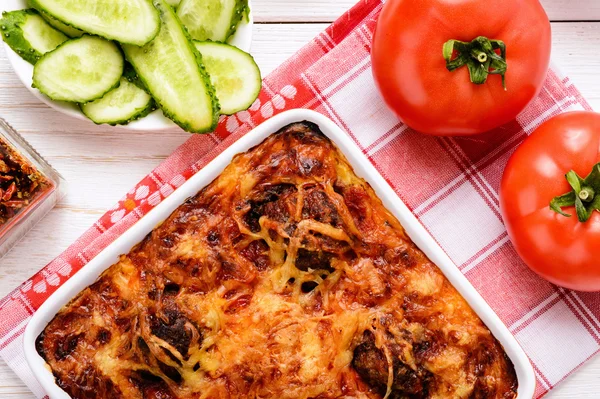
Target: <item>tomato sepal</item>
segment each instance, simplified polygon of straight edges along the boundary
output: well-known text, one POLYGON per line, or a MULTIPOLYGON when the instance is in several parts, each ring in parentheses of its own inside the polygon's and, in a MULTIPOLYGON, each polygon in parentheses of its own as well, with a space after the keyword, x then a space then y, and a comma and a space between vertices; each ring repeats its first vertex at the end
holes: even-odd
POLYGON ((479 85, 486 83, 489 74, 498 74, 502 76, 502 84, 506 91, 506 82, 505 77, 508 66, 506 60, 506 46, 504 42, 500 40, 491 40, 483 36, 480 36, 468 43, 456 40, 450 40, 444 43, 442 52, 446 63, 446 68, 451 72, 466 65, 469 71, 470 79, 472 83, 479 85), (500 56, 495 52, 500 50, 500 56))
POLYGON ((552 199, 550 203, 550 209, 566 217, 571 217, 571 215, 565 213, 561 208, 575 206, 577 216, 579 221, 583 223, 587 222, 591 217, 594 211, 600 211, 600 195, 596 195, 600 192, 600 162, 592 168, 592 172, 584 179, 579 176, 575 171, 571 170, 565 176, 572 189, 572 191, 552 199))
POLYGON ((551 201, 550 205, 550 209, 559 214, 565 217, 571 217, 572 215, 565 213, 561 208, 567 207, 574 206, 575 202, 575 192, 569 192, 569 193, 556 197, 551 201))

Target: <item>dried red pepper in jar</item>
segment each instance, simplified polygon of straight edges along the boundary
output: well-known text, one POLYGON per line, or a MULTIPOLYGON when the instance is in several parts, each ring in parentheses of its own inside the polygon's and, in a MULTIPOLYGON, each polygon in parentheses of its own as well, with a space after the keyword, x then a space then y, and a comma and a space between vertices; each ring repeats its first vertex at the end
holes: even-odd
POLYGON ((4 224, 12 218, 22 209, 29 205, 37 193, 47 188, 51 185, 49 181, 9 145, 0 139, 0 225, 4 224))

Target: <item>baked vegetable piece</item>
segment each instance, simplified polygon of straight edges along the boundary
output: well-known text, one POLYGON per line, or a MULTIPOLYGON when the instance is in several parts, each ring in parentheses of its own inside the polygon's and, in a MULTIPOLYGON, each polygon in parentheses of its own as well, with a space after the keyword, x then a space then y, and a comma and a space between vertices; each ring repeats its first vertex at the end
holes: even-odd
POLYGON ((121 45, 128 60, 134 67, 140 78, 164 113, 168 117, 188 132, 201 133, 213 131, 218 122, 219 112, 219 105, 215 95, 215 91, 205 70, 200 55, 172 9, 164 0, 155 0, 154 5, 160 11, 161 19, 160 33, 153 41, 142 47, 130 45, 121 45))
POLYGON ((160 21, 158 12, 153 6, 150 0, 98 0, 94 1, 84 0, 31 0, 31 4, 37 9, 47 13, 64 23, 80 30, 124 43, 128 43, 140 46, 150 42, 157 34, 160 27, 160 21))
POLYGON ((117 86, 123 73, 124 61, 120 50, 114 43, 95 36, 84 35, 80 38, 69 40, 53 51, 44 55, 35 65, 33 77, 33 86, 49 97, 54 100, 83 103, 95 100, 102 97, 108 92, 117 86))
POLYGON ((4 41, 18 54, 25 60, 32 64, 36 64, 43 54, 53 50, 68 39, 63 33, 55 29, 46 22, 39 14, 36 10, 32 9, 21 10, 8 12, 4 12, 0 21, 0 33, 4 41))
POLYGON ((262 80, 260 70, 252 56, 234 46, 222 43, 210 42, 195 42, 195 46, 201 54, 203 62, 215 88, 222 114, 229 115, 249 108, 259 95, 262 85, 262 80))
POLYGON ((37 351, 45 358, 60 386, 75 399, 88 398, 91 391, 97 399, 134 398, 272 398, 359 398, 382 399, 388 393, 390 398, 478 398, 515 399, 518 384, 513 366, 496 339, 435 265, 412 243, 397 220, 383 206, 368 183, 357 177, 340 151, 311 123, 298 123, 286 127, 246 153, 237 155, 217 179, 179 207, 170 217, 58 313, 37 340, 37 351))
POLYGON ((213 41, 224 42, 235 33, 238 25, 247 11, 248 5, 248 0, 182 0, 177 9, 177 14, 194 40, 203 41, 209 40, 213 41))

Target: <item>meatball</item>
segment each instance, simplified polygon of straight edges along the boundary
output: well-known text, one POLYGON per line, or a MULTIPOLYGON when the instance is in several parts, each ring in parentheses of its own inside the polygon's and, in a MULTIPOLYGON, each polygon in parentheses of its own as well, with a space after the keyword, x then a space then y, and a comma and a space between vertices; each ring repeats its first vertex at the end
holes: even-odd
MULTIPOLYGON (((352 365, 362 379, 375 389, 383 393, 387 390, 389 371, 389 364, 384 350, 377 347, 375 343, 375 336, 370 330, 364 331, 362 343, 355 347, 352 365)), ((393 370, 392 397, 403 398, 412 398, 414 399, 427 397, 427 387, 429 383, 429 374, 425 369, 414 370, 402 361, 400 357, 400 347, 392 339, 385 343, 389 351, 391 358, 393 370)))

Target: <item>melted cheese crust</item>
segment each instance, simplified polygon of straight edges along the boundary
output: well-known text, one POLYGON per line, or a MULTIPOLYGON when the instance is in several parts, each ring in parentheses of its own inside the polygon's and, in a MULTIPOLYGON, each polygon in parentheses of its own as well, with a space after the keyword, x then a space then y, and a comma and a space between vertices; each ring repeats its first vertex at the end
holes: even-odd
POLYGON ((63 309, 38 338, 37 349, 51 367, 58 384, 74 398, 182 399, 220 398, 515 398, 517 383, 513 367, 495 338, 433 263, 410 241, 399 222, 385 209, 368 184, 356 176, 341 152, 311 124, 305 122, 288 126, 234 160, 216 180, 184 204, 131 251, 63 309), (385 361, 379 370, 373 363, 361 366, 362 359, 378 359, 385 361), (364 343, 367 336, 374 337, 374 344, 364 343))

